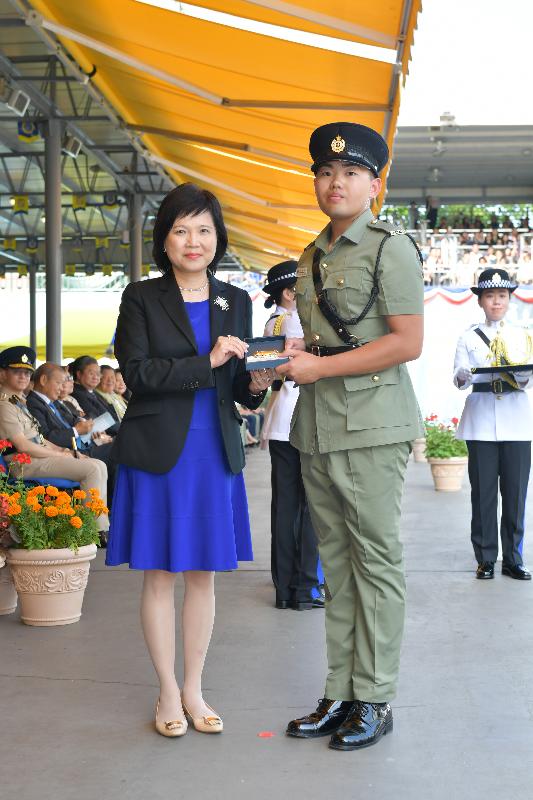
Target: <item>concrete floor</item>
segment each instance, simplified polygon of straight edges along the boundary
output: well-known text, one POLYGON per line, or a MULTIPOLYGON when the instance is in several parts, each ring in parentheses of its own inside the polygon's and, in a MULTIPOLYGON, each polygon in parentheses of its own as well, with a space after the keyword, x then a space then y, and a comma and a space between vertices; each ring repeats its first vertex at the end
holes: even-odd
MULTIPOLYGON (((243 570, 217 576, 217 619, 205 675, 206 699, 224 716, 224 735, 209 737, 190 730, 182 740, 166 740, 155 733, 151 722, 158 690, 137 622, 141 574, 124 569, 105 569, 101 551, 92 567, 81 623, 61 628, 33 628, 21 625, 17 614, 0 618, 0 797, 21 800, 115 800, 263 798, 326 798, 402 800, 517 800, 533 798, 533 706, 531 673, 533 660, 533 583, 517 582, 499 575, 491 582, 473 580, 473 560, 468 539, 469 499, 466 483, 461 493, 434 493, 428 465, 410 463, 405 494, 403 524, 408 585, 408 610, 399 695, 394 703, 395 729, 376 746, 354 754, 327 750, 327 739, 304 741, 284 737, 286 721, 312 709, 322 693, 325 673, 323 611, 275 611, 269 572, 269 455, 254 450, 248 458, 247 481, 254 531, 256 562, 243 570), (257 736, 263 730, 275 734, 268 739, 257 736)), ((531 536, 525 550, 533 562, 531 536)))

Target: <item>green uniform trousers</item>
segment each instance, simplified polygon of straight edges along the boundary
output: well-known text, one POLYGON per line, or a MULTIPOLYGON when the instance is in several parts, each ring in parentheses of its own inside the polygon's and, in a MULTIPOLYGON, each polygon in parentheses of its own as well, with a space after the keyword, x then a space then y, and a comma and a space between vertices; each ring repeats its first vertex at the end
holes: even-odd
POLYGON ((399 534, 403 482, 410 446, 408 442, 397 443, 321 454, 301 454, 302 473, 326 582, 326 630, 328 674, 324 696, 330 699, 345 700, 357 699, 369 702, 388 702, 395 696, 404 621, 405 597, 402 550, 399 534))

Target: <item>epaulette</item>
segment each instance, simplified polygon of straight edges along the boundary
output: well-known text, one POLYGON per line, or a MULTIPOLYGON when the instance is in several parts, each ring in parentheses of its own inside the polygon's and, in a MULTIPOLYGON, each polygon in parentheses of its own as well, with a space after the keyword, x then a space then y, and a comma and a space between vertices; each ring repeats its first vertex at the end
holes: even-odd
POLYGON ((369 228, 377 230, 388 233, 393 236, 396 235, 400 235, 406 233, 405 229, 396 227, 392 224, 386 221, 378 219, 373 219, 368 225, 369 228))

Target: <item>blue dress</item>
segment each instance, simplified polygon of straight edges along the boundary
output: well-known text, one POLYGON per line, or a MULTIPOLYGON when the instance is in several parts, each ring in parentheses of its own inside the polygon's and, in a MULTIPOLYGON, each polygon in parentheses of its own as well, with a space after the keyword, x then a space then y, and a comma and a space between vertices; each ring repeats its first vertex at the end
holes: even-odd
MULTIPOLYGON (((166 474, 155 474, 123 465, 118 468, 112 507, 106 565, 114 566, 128 562, 130 568, 143 570, 156 569, 177 572, 189 570, 224 571, 237 568, 237 562, 253 560, 247 501, 243 476, 232 474, 227 463, 220 426, 216 388, 196 390, 191 422, 184 447, 174 467, 166 474)), ((209 300, 202 302, 185 304, 196 339, 199 356, 210 352, 209 300)))

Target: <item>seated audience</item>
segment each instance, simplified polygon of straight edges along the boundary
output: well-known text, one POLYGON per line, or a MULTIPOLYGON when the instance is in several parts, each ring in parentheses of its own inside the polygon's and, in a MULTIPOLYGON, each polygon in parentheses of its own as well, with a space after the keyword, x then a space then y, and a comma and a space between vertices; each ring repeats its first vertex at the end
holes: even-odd
POLYGON ((65 379, 62 367, 51 362, 44 362, 34 373, 34 389, 27 395, 27 407, 39 424, 41 432, 46 439, 61 447, 75 450, 104 462, 108 469, 108 497, 112 496, 115 467, 111 459, 111 443, 102 442, 97 434, 87 442, 86 435, 91 433, 94 424, 92 419, 81 418, 76 415, 59 400, 60 391, 65 379))
POLYGON ((115 436, 118 431, 120 422, 115 408, 94 392, 100 380, 100 367, 96 359, 90 356, 85 355, 79 357, 69 365, 69 370, 74 378, 73 396, 78 402, 88 417, 95 419, 108 411, 116 422, 110 426, 104 431, 111 436, 115 436))
MULTIPOLYGON (((17 477, 23 476, 27 479, 34 479, 57 477, 79 482, 83 490, 97 488, 105 504, 107 496, 107 469, 104 462, 73 451, 67 447, 61 447, 46 439, 41 432, 39 424, 28 408, 26 402, 25 393, 34 370, 35 352, 28 347, 11 347, 0 352, 0 437, 10 441, 14 446, 3 454, 9 464, 16 453, 25 453, 31 457, 31 463, 22 465, 15 463, 10 464, 11 473, 17 477)), ((107 514, 102 514, 98 519, 101 538, 105 538, 109 525, 107 514)))

